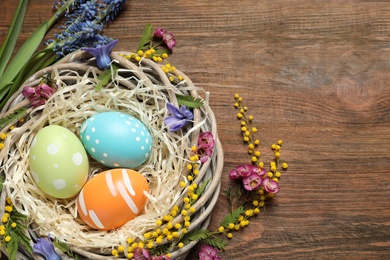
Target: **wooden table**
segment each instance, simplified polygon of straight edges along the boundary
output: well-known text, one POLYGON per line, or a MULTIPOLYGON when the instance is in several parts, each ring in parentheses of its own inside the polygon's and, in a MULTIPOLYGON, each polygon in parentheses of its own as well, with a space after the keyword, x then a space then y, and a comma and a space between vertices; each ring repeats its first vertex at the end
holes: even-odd
MULTIPOLYGON (((221 189, 229 187, 229 171, 239 164, 248 163, 250 159, 240 136, 233 95, 239 93, 252 114, 259 129, 264 162, 271 158, 268 146, 279 139, 283 139, 282 160, 289 162, 289 170, 283 173, 280 192, 266 207, 266 211, 252 219, 248 227, 234 234, 229 246, 220 254, 223 259, 383 259, 390 257, 390 9, 390 4, 385 2, 342 1, 280 2, 252 0, 233 1, 229 0, 175 0, 169 1, 129 0, 120 16, 103 31, 105 35, 120 39, 116 50, 134 50, 146 22, 173 31, 178 42, 170 62, 190 76, 194 83, 211 93, 211 106, 217 117, 220 137, 224 148, 225 162, 221 189)), ((18 47, 38 25, 50 16, 51 0, 30 0, 18 47)), ((17 0, 1 0, 0 17, 0 43, 4 40, 17 0)), ((225 200, 221 195, 212 217, 211 228, 215 229, 227 212, 225 200)), ((188 259, 197 259, 198 246, 191 253, 188 259)), ((50 38, 57 29, 53 29, 49 34, 50 38)))

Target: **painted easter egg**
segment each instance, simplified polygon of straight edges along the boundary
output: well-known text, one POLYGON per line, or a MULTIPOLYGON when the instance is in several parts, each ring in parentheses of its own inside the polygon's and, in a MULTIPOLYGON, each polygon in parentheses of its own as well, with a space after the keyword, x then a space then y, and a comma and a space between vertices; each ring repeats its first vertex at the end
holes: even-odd
POLYGON ((103 230, 110 230, 118 228, 137 216, 143 209, 147 200, 144 192, 149 192, 149 186, 147 180, 139 173, 133 170, 117 168, 102 172, 96 175, 87 182, 79 194, 77 202, 78 212, 81 219, 92 228, 103 230))
POLYGON ((38 131, 31 144, 29 154, 29 162, 30 168, 34 181, 41 190, 47 194, 56 198, 69 198, 75 196, 81 189, 87 180, 89 169, 89 164, 86 152, 82 144, 75 134, 63 127, 56 125, 51 125, 45 127, 38 131))
POLYGON ((119 112, 105 112, 96 114, 88 119, 82 124, 80 132, 82 142, 90 156, 102 164, 111 168, 134 168, 144 163, 150 156, 152 148, 152 137, 148 129, 141 121, 134 117, 125 113, 119 112))

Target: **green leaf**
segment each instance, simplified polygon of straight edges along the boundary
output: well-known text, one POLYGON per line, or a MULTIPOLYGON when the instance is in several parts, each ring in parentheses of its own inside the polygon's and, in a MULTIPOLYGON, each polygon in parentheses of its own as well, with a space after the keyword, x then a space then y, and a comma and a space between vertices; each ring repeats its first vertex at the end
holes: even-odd
POLYGON ((191 242, 192 241, 201 241, 201 242, 212 246, 219 249, 222 249, 229 243, 220 238, 215 236, 208 230, 195 230, 183 236, 180 242, 187 244, 191 242))
POLYGON ((53 245, 61 251, 74 259, 78 259, 78 255, 72 251, 66 243, 61 241, 56 238, 54 238, 53 241, 53 245))
MULTIPOLYGON (((19 241, 25 248, 30 253, 32 253, 33 250, 30 243, 30 237, 27 236, 25 232, 27 231, 19 229, 18 229, 14 231, 17 233, 17 234, 19 241)), ((20 223, 17 223, 17 225, 20 225, 20 223)))
POLYGON ((2 75, 10 58, 11 57, 22 26, 25 15, 25 13, 27 9, 28 0, 20 0, 17 8, 15 12, 14 17, 9 29, 6 37, 0 50, 0 76, 2 75))
POLYGON ((229 243, 221 238, 220 237, 212 236, 214 237, 210 237, 203 239, 200 240, 202 243, 207 244, 220 250, 224 249, 229 243))
POLYGON ((202 195, 206 187, 209 183, 212 180, 210 179, 202 183, 200 183, 196 190, 196 195, 201 196, 201 193, 202 195))
POLYGON ((142 50, 144 46, 152 41, 153 37, 153 33, 154 33, 153 29, 153 25, 149 23, 147 24, 146 24, 143 32, 138 45, 137 50, 142 50))
POLYGON ((15 260, 17 255, 18 249, 18 237, 17 233, 14 232, 10 234, 11 239, 6 245, 7 249, 9 260, 15 260))
POLYGON ((230 213, 222 220, 221 225, 221 226, 226 227, 231 223, 235 223, 237 221, 241 214, 243 214, 245 211, 244 207, 240 206, 242 207, 239 207, 230 213))
POLYGON ((199 229, 201 230, 195 230, 184 235, 180 241, 181 242, 185 244, 187 244, 191 242, 192 241, 198 241, 202 239, 205 239, 211 236, 213 236, 209 230, 205 230, 199 229))
MULTIPOLYGON (((7 82, 9 83, 1 84, 0 82, 0 97, 1 103, 6 103, 6 100, 3 98, 6 97, 8 95, 9 91, 13 84, 13 82, 7 82)), ((0 110, 1 110, 3 106, 0 106, 0 110)))
POLYGON ((156 51, 155 49, 155 53, 153 55, 157 56, 161 56, 162 54, 167 53, 167 54, 171 53, 171 50, 169 48, 161 46, 159 46, 159 47, 156 51))
POLYGON ((8 83, 13 81, 17 74, 21 71, 23 67, 29 60, 39 45, 42 41, 46 33, 47 29, 47 22, 44 22, 37 28, 31 36, 27 39, 6 69, 3 74, 0 78, 0 82, 4 84, 8 84, 8 83))
POLYGON ((176 97, 179 105, 183 105, 187 107, 194 108, 201 108, 204 104, 204 100, 201 98, 197 98, 190 96, 186 95, 176 94, 176 97))
POLYGON ((27 108, 21 108, 19 109, 18 109, 11 114, 5 117, 1 118, 0 119, 0 129, 2 129, 6 126, 13 123, 13 122, 17 121, 22 118, 26 115, 27 108))
POLYGON ((113 64, 112 65, 113 72, 112 70, 105 70, 104 73, 100 74, 98 77, 99 82, 95 87, 96 90, 101 90, 103 86, 104 86, 109 82, 112 77, 112 73, 113 74, 115 75, 118 69, 120 68, 113 64))

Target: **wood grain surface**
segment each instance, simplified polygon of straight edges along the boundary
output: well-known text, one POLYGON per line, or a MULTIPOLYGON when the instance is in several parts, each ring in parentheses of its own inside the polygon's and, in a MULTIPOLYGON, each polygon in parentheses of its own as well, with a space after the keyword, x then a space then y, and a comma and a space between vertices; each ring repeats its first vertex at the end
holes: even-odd
MULTIPOLYGON (((223 190, 230 185, 228 172, 239 164, 248 163, 250 159, 240 136, 239 122, 236 118, 233 95, 239 93, 255 118, 254 122, 259 128, 264 162, 272 158, 268 146, 279 139, 283 139, 282 160, 289 162, 289 170, 283 173, 280 193, 266 206, 266 211, 253 219, 247 228, 236 233, 225 250, 219 254, 224 259, 390 259, 390 17, 390 3, 386 1, 299 1, 219 0, 129 0, 120 16, 104 30, 104 34, 120 40, 116 50, 134 50, 145 24, 149 22, 174 32, 178 43, 169 61, 189 76, 193 82, 211 93, 210 104, 217 118, 219 136, 224 147, 225 161, 222 182, 223 190)), ((51 15, 50 0, 30 0, 18 47, 36 27, 51 15)), ((0 45, 4 39, 17 3, 15 0, 0 0, 0 45)), ((227 212, 225 198, 221 195, 212 217, 211 228, 215 229, 227 212)), ((188 259, 197 259, 198 246, 192 250, 188 259)), ((58 29, 54 28, 49 34, 50 38, 58 29)))

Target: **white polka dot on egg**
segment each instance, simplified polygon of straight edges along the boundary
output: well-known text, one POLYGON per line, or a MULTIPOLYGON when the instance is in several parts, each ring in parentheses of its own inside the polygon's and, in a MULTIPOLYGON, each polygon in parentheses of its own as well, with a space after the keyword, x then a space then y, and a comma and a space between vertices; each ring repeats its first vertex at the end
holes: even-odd
POLYGON ((48 154, 53 155, 57 154, 59 151, 59 149, 57 145, 52 143, 53 144, 50 144, 47 146, 47 150, 48 154))
POLYGON ((83 159, 82 155, 78 152, 74 154, 72 159, 74 164, 77 166, 81 165, 83 163, 83 159))
POLYGON ((66 186, 66 181, 63 179, 58 179, 53 181, 53 186, 56 188, 54 189, 60 190, 64 189, 66 186))

